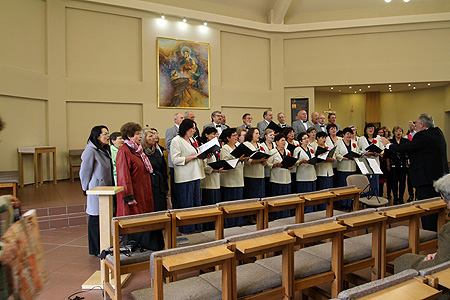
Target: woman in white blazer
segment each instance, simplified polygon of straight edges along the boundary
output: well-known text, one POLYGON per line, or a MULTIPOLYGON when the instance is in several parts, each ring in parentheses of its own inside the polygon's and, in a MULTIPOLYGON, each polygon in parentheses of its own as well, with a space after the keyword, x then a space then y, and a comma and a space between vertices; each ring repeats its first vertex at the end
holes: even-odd
MULTIPOLYGON (((291 154, 293 154, 294 150, 293 151, 294 147, 299 147, 300 143, 296 140, 295 139, 295 132, 293 128, 294 127, 284 127, 282 133, 286 139, 286 144, 285 148, 289 150, 291 154), (288 148, 289 145, 289 149, 288 148)), ((290 170, 291 178, 291 193, 296 193, 296 174, 297 166, 295 166, 290 170)))
MULTIPOLYGON (((290 167, 289 169, 283 168, 281 163, 286 156, 292 156, 289 150, 286 149, 286 139, 283 134, 278 134, 275 138, 276 147, 270 151, 271 156, 269 158, 267 162, 267 167, 271 169, 271 174, 270 179, 272 196, 275 196, 289 194, 291 193, 291 175, 290 171, 295 167, 290 167)), ((290 211, 282 211, 275 213, 275 217, 286 217, 290 216, 290 211)))
MULTIPOLYGON (((317 179, 314 165, 308 163, 309 160, 315 157, 313 149, 309 145, 310 141, 309 134, 305 132, 298 133, 298 138, 300 142, 300 147, 297 147, 294 152, 294 157, 298 158, 297 164, 296 179, 296 192, 299 193, 311 192, 316 190, 316 179, 317 179)), ((312 212, 314 207, 308 206, 305 210, 305 212, 312 212)))
MULTIPOLYGON (((209 166, 210 162, 211 164, 220 160, 220 152, 215 152, 212 156, 203 160, 205 176, 200 182, 201 192, 201 204, 202 206, 215 204, 221 201, 220 184, 220 178, 221 174, 227 171, 222 169, 216 170, 209 166)), ((219 136, 216 127, 206 127, 203 131, 200 140, 203 144, 219 136)), ((202 230, 214 230, 214 223, 204 223, 202 230)))
MULTIPOLYGON (((275 134, 274 130, 270 129, 266 129, 264 132, 264 136, 265 138, 261 145, 263 147, 264 151, 266 154, 270 154, 270 153, 276 146, 275 141, 274 143, 275 134)), ((264 169, 265 179, 265 197, 269 197, 272 196, 271 191, 271 186, 270 179, 271 169, 267 167, 267 163, 264 169)))
MULTIPOLYGON (((357 144, 361 153, 370 145, 373 144, 383 150, 384 150, 384 146, 381 141, 381 137, 377 136, 375 132, 375 124, 370 123, 365 126, 364 131, 364 135, 357 139, 357 144)), ((367 176, 371 185, 371 190, 372 188, 373 195, 379 196, 379 175, 377 174, 367 175, 367 176)), ((371 158, 376 160, 380 167, 380 159, 379 157, 381 154, 374 152, 367 152, 363 155, 367 158, 371 158)))
MULTIPOLYGON (((326 189, 333 188, 333 178, 334 174, 332 165, 335 160, 335 154, 331 157, 327 157, 326 161, 321 162, 316 164, 315 167, 317 179, 316 184, 316 190, 322 190, 326 189)), ((324 132, 318 132, 316 136, 316 142, 311 145, 312 148, 316 154, 319 147, 327 150, 331 150, 334 146, 326 143, 327 138, 327 134, 324 132)), ((319 210, 325 209, 326 205, 321 203, 318 207, 319 210)))
MULTIPOLYGON (((201 199, 200 180, 205 177, 203 160, 197 158, 198 154, 198 144, 193 139, 196 129, 195 123, 189 119, 184 119, 180 125, 178 135, 172 140, 171 147, 171 158, 174 166, 175 176, 175 181, 177 197, 180 202, 180 208, 201 206, 201 199)), ((191 233, 197 230, 201 230, 201 224, 184 226, 179 228, 180 232, 185 233, 191 233)))
MULTIPOLYGON (((351 128, 348 127, 343 130, 344 137, 336 142, 336 148, 337 172, 336 176, 337 178, 337 186, 347 186, 346 179, 349 175, 355 174, 356 170, 356 164, 353 159, 349 159, 344 156, 351 151, 357 153, 359 153, 358 147, 355 141, 351 139, 353 132, 351 128)), ((347 199, 345 200, 339 201, 342 206, 350 208, 351 204, 351 200, 347 199)))
MULTIPOLYGON (((265 193, 264 168, 267 163, 267 159, 250 159, 244 163, 244 198, 248 199, 253 198, 265 198, 265 193)), ((245 137, 244 145, 253 151, 257 151, 264 152, 264 148, 258 143, 260 135, 259 128, 249 128, 245 137)))
MULTIPOLYGON (((244 162, 249 160, 247 158, 241 157, 235 168, 227 171, 226 173, 221 174, 220 182, 221 190, 221 200, 222 202, 226 201, 239 200, 243 199, 244 185, 244 162)), ((220 136, 220 138, 223 144, 220 154, 221 160, 230 160, 236 158, 231 153, 236 147, 238 140, 238 135, 236 132, 236 128, 229 128, 224 130, 220 136)), ((225 227, 230 227, 242 225, 243 218, 239 217, 237 218, 231 218, 225 219, 225 227)))

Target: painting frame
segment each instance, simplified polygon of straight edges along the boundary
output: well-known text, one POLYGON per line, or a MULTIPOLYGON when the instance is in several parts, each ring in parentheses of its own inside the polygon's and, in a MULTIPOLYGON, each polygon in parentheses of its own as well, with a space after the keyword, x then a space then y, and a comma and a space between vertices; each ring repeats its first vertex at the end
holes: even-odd
POLYGON ((157 37, 157 104, 158 108, 193 109, 210 109, 210 61, 210 47, 209 43, 200 42, 177 39, 157 37))

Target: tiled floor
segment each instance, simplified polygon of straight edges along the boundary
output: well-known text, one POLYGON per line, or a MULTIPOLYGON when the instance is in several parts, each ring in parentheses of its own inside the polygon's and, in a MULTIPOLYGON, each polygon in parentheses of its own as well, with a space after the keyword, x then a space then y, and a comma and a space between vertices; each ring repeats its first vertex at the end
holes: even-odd
MULTIPOLYGON (((100 269, 100 259, 88 254, 87 226, 78 226, 53 230, 44 230, 40 232, 42 244, 44 249, 49 279, 42 292, 38 295, 37 299, 44 300, 61 300, 66 299, 75 292, 83 291, 78 295, 86 300, 97 299, 102 299, 102 293, 100 290, 82 291, 81 286, 94 272, 100 269)), ((131 299, 130 294, 132 291, 150 286, 150 275, 148 271, 145 271, 133 274, 124 286, 123 295, 124 300, 131 299)))

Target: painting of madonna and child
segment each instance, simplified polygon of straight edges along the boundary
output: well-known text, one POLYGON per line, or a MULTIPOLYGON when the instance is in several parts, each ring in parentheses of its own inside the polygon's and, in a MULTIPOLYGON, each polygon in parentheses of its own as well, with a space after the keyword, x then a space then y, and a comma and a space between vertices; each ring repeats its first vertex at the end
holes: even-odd
POLYGON ((158 38, 158 107, 173 108, 197 108, 210 109, 209 77, 209 44, 196 42, 163 38, 158 38))

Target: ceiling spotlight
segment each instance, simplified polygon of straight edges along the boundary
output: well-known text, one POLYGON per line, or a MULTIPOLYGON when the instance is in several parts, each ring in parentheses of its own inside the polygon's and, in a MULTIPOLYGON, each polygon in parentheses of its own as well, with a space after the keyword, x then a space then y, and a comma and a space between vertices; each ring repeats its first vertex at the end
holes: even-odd
POLYGON ((369 88, 372 86, 368 85, 368 89, 369 88))
POLYGON ((338 91, 341 92, 341 90, 338 91))
POLYGON ((359 89, 359 91, 362 91, 362 89, 359 89))
POLYGON ((331 87, 331 90, 335 89, 333 88, 335 87, 331 87))
POLYGON ((392 92, 392 90, 388 90, 391 92, 392 92))
POLYGON ((414 89, 416 89, 415 85, 413 88, 414 89))
POLYGON ((428 87, 429 86, 432 84, 428 83, 428 87))
POLYGON ((353 93, 358 93, 356 91, 353 93))
POLYGON ((187 22, 187 19, 185 18, 184 17, 182 21, 185 23, 187 22))
POLYGON ((349 89, 352 89, 351 85, 350 87, 349 85, 349 89))
POLYGON ((391 84, 389 84, 389 87, 391 87, 391 84))
POLYGON ((165 19, 165 15, 163 14, 161 14, 161 18, 164 19, 165 19))
POLYGON ((411 85, 412 84, 408 84, 409 88, 411 85))
POLYGON ((408 2, 411 0, 402 0, 407 3, 408 2))
POLYGON ((209 25, 208 24, 206 21, 202 24, 205 26, 209 25))
POLYGON ((386 3, 390 3, 392 1, 390 0, 385 0, 386 3))

